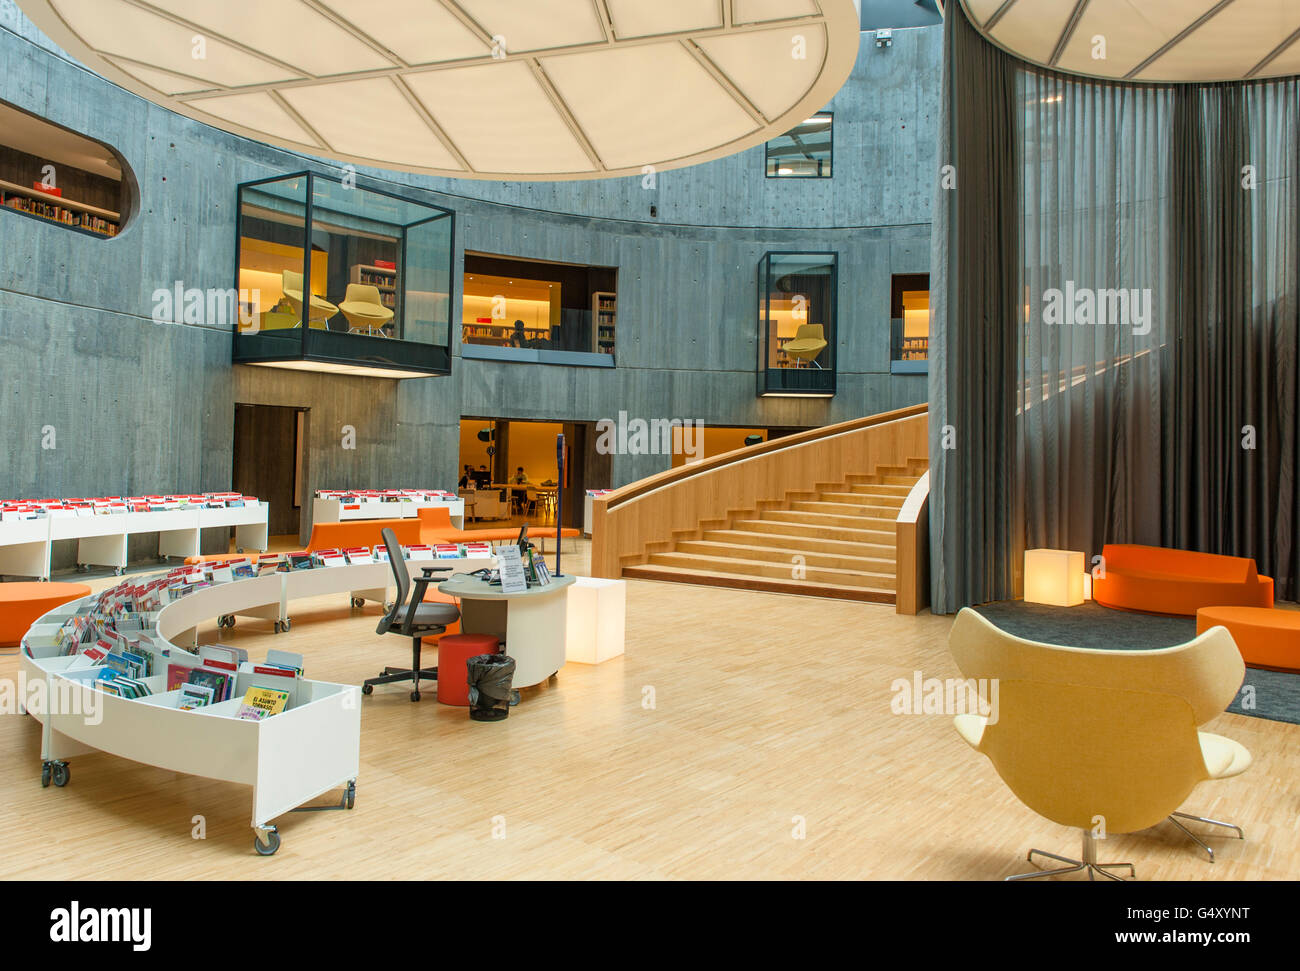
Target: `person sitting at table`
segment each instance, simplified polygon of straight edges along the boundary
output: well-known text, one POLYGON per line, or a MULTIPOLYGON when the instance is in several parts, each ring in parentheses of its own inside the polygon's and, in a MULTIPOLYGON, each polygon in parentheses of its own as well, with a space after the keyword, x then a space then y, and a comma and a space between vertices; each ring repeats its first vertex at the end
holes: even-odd
POLYGON ((464 466, 464 473, 458 483, 458 488, 468 488, 473 486, 475 482, 472 465, 468 464, 464 466))
MULTIPOLYGON (((516 488, 512 490, 512 503, 522 511, 526 508, 527 498, 527 490, 522 488, 516 488)), ((517 468, 516 473, 511 477, 510 482, 513 485, 526 485, 531 484, 529 479, 522 466, 517 468)))

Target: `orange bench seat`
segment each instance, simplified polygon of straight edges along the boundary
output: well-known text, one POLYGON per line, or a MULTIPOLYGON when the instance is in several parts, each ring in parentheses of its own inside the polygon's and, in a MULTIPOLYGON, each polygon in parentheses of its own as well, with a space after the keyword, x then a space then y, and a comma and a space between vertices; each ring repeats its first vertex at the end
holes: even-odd
MULTIPOLYGON (((428 546, 441 543, 502 542, 515 539, 519 532, 519 527, 469 530, 457 529, 451 524, 448 507, 425 507, 418 510, 421 542, 428 546)), ((561 530, 562 538, 573 538, 580 535, 579 529, 566 527, 561 530)), ((553 535, 555 530, 551 527, 537 529, 538 536, 553 535)))
POLYGON ((1247 665, 1300 672, 1300 611, 1238 606, 1208 606, 1197 611, 1197 636, 1215 626, 1223 626, 1229 631, 1247 665))
POLYGON ((90 586, 78 583, 44 582, 0 582, 0 648, 16 647, 30 628, 40 617, 61 605, 87 596, 91 593, 90 586))
POLYGON ((1253 559, 1131 544, 1107 544, 1103 549, 1105 576, 1093 578, 1092 596, 1097 603, 1108 607, 1174 615, 1195 616, 1200 608, 1212 606, 1273 607, 1273 579, 1258 574, 1253 559))

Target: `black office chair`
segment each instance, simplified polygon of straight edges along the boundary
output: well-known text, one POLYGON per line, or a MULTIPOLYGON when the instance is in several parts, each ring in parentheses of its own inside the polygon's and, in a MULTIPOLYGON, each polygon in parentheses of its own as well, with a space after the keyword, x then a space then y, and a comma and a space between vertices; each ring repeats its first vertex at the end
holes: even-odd
POLYGON ((362 687, 363 694, 370 695, 375 685, 410 680, 415 687, 410 696, 412 703, 420 700, 419 684, 421 679, 437 681, 438 668, 421 668, 421 645, 424 637, 445 632, 446 627, 459 619, 460 611, 452 604, 422 602, 428 585, 443 578, 433 576, 434 573, 450 573, 451 567, 422 567, 423 576, 411 579, 404 561, 401 548, 392 529, 386 528, 381 531, 397 587, 397 594, 394 602, 377 627, 377 634, 393 633, 412 638, 412 669, 385 667, 378 677, 365 680, 362 687))

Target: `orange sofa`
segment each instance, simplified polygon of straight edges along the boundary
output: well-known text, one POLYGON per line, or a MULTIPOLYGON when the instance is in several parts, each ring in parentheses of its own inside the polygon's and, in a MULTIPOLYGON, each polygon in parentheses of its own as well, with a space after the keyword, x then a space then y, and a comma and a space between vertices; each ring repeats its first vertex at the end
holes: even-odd
POLYGON ((1199 608, 1209 606, 1271 607, 1273 603, 1273 582, 1270 577, 1258 575, 1253 559, 1138 545, 1108 544, 1103 549, 1106 576, 1093 578, 1092 597, 1098 604, 1113 608, 1176 615, 1195 616, 1199 608))
MULTIPOLYGON (((425 507, 418 510, 418 518, 421 540, 425 544, 480 542, 503 542, 515 539, 520 531, 518 527, 467 530, 457 529, 451 524, 448 507, 425 507)), ((554 527, 530 527, 531 537, 542 538, 554 535, 554 527)), ((577 537, 580 531, 575 528, 562 528, 561 535, 565 538, 577 537)))

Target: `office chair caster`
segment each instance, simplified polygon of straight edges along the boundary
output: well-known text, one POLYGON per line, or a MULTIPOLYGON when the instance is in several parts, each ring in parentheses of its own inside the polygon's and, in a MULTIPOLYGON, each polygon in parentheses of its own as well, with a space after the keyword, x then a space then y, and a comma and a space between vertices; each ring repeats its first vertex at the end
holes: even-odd
POLYGON ((371 695, 373 692, 373 685, 363 684, 362 689, 363 695, 371 695))
POLYGON ((419 702, 421 697, 420 692, 417 690, 411 692, 410 697, 411 702, 419 702))
POLYGON ((44 762, 42 766, 41 783, 42 787, 48 787, 52 781, 55 787, 65 787, 70 779, 70 769, 67 763, 62 761, 52 760, 44 762))

